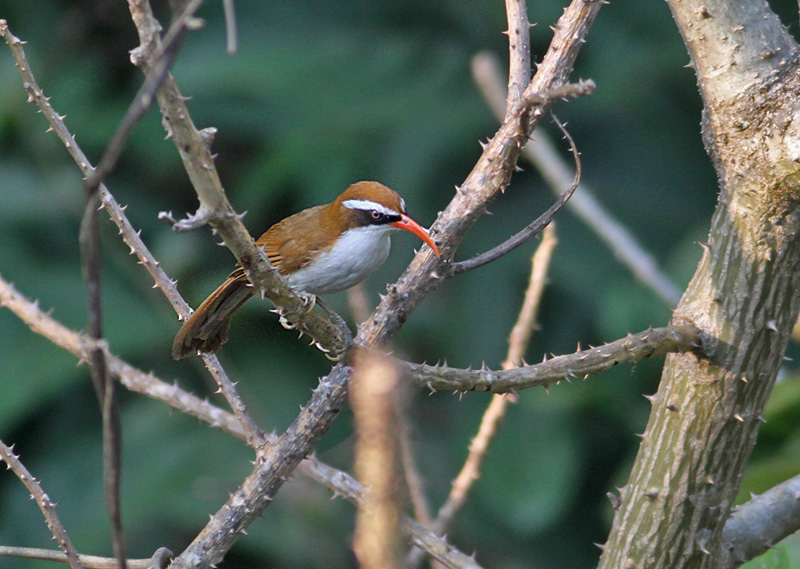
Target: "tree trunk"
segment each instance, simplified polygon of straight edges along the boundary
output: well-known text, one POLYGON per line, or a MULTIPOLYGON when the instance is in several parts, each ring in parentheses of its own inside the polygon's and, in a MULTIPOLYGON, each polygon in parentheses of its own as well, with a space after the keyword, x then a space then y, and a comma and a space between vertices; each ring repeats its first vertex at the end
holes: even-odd
POLYGON ((674 322, 693 322, 701 331, 702 344, 697 353, 671 354, 667 359, 653 410, 600 563, 601 568, 715 567, 729 554, 720 547, 720 537, 735 498, 794 322, 800 309, 800 151, 800 76, 797 65, 798 47, 764 2, 749 0, 721 1, 667 0, 692 58, 704 104, 703 138, 720 180, 721 191, 702 259, 674 315, 674 322))

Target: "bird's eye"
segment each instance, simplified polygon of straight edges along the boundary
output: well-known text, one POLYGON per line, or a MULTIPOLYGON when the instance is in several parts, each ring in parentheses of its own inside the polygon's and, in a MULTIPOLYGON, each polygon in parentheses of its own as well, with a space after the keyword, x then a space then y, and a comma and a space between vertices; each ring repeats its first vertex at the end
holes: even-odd
POLYGON ((382 218, 382 214, 379 212, 375 210, 372 210, 370 213, 371 217, 375 220, 379 220, 382 218))

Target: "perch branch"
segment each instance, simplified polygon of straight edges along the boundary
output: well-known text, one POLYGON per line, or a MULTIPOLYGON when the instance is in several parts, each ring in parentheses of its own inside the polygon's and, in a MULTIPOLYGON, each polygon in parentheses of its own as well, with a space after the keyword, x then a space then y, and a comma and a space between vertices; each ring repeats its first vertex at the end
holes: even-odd
POLYGON ((698 347, 698 333, 696 327, 689 325, 678 325, 652 329, 597 347, 567 355, 556 356, 541 363, 502 371, 494 371, 484 368, 477 370, 456 369, 445 366, 435 366, 404 363, 413 385, 434 390, 475 391, 482 392, 505 393, 537 386, 546 386, 576 377, 582 377, 601 372, 622 363, 634 363, 646 358, 671 352, 690 352, 698 347))

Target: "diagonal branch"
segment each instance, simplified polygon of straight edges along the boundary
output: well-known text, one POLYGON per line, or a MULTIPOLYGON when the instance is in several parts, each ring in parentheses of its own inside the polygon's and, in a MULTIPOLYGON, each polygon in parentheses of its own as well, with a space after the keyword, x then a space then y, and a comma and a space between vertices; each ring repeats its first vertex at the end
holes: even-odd
MULTIPOLYGON (((537 93, 547 93, 565 84, 589 28, 602 4, 601 0, 573 0, 556 26, 554 40, 535 77, 525 92, 527 102, 513 118, 504 124, 489 144, 470 175, 432 228, 433 234, 443 238, 441 259, 426 249, 418 254, 398 282, 392 286, 373 315, 361 328, 355 343, 370 348, 381 346, 391 339, 411 312, 437 284, 466 232, 486 210, 487 206, 507 185, 521 150, 543 113, 549 109, 549 102, 539 106, 534 98, 537 93)), ((255 470, 210 521, 189 547, 174 560, 174 568, 209 567, 221 559, 247 525, 267 506, 286 477, 311 450, 328 428, 346 399, 350 368, 339 363, 319 385, 292 425, 273 443, 266 446, 255 470)))

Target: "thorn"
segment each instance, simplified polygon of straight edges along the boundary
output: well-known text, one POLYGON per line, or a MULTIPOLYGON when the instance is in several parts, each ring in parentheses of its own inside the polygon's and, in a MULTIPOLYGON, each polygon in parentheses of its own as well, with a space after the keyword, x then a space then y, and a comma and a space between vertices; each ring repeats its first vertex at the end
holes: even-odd
POLYGON ((776 320, 772 319, 766 323, 766 328, 771 331, 775 332, 779 332, 778 331, 776 320))

